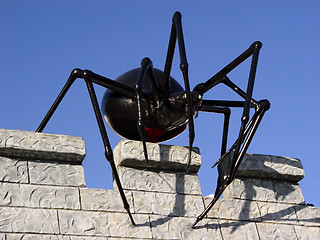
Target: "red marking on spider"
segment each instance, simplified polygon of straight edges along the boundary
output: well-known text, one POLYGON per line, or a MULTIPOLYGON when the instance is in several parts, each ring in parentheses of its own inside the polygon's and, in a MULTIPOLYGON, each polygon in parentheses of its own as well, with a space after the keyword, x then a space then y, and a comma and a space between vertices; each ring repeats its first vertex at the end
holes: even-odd
POLYGON ((155 143, 159 142, 159 139, 161 139, 161 137, 165 135, 168 131, 154 128, 146 128, 147 135, 146 140, 146 141, 150 142, 154 142, 155 143))

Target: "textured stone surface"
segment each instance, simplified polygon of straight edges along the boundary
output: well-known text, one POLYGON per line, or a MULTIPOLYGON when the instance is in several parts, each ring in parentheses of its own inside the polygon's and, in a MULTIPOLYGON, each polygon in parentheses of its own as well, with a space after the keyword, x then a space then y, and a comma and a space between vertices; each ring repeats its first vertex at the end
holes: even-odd
POLYGON ((270 203, 258 202, 258 205, 261 213, 262 219, 263 221, 268 222, 280 223, 289 224, 298 224, 297 219, 296 212, 294 206, 295 205, 285 204, 280 204, 270 203))
MULTIPOLYGON (((85 210, 99 211, 120 212, 126 212, 124 208, 122 200, 118 191, 114 190, 96 189, 82 188, 81 190, 80 188, 81 201, 82 209, 85 210)), ((133 208, 132 193, 130 192, 126 192, 126 197, 129 204, 131 208, 131 212, 133 212, 133 208)))
POLYGON ((299 160, 288 158, 248 154, 238 176, 231 184, 213 207, 194 229, 189 228, 212 198, 202 196, 199 180, 196 173, 201 156, 194 158, 193 173, 185 174, 187 148, 177 147, 153 144, 148 145, 151 162, 150 166, 145 165, 141 143, 132 141, 122 141, 115 152, 124 166, 117 167, 136 226, 132 225, 128 215, 124 209, 118 190, 91 189, 85 188, 84 172, 79 160, 66 159, 62 160, 61 156, 66 156, 62 152, 70 150, 72 158, 77 158, 77 142, 73 146, 52 148, 52 144, 62 135, 50 136, 28 132, 17 133, 10 131, 9 137, 0 137, 7 140, 0 142, 0 191, 0 240, 32 239, 57 240, 81 240, 184 239, 216 239, 220 240, 239 239, 320 239, 320 208, 305 206, 301 190, 297 182, 304 174, 299 160), (47 155, 42 158, 37 157, 47 155))
POLYGON ((135 212, 140 213, 147 213, 164 215, 173 216, 194 216, 203 211, 204 207, 203 201, 201 196, 197 196, 172 194, 165 193, 145 192, 133 192, 134 200, 135 212))
MULTIPOLYGON (((236 174, 237 177, 252 177, 265 178, 269 179, 293 181, 297 182, 304 178, 304 171, 300 160, 298 159, 285 157, 266 155, 256 154, 252 154, 246 153, 242 161, 236 174)), ((225 159, 219 164, 220 172, 228 173, 230 157, 234 155, 232 154, 227 155, 225 159)))
POLYGON ((104 212, 93 212, 75 211, 59 210, 58 213, 59 216, 60 230, 62 234, 85 235, 103 236, 110 235, 110 233, 107 226, 108 222, 108 214, 104 212))
POLYGON ((152 236, 150 227, 149 216, 147 215, 134 214, 134 219, 136 223, 136 226, 133 226, 130 222, 127 214, 119 213, 116 213, 112 214, 108 214, 108 229, 110 232, 111 236, 125 237, 136 238, 152 238, 152 236))
POLYGON ((218 224, 209 227, 202 224, 204 223, 198 225, 201 226, 195 229, 190 229, 190 225, 195 221, 195 218, 188 218, 174 217, 176 218, 165 216, 151 216, 151 226, 152 232, 154 239, 195 239, 193 240, 201 239, 222 239, 220 232, 218 228, 218 224))
POLYGON ((286 182, 274 181, 275 193, 277 202, 287 203, 300 204, 305 204, 304 198, 300 187, 299 184, 289 183, 291 182, 286 182))
POLYGON ((80 165, 75 165, 56 163, 50 163, 34 161, 30 161, 29 164, 30 183, 35 184, 51 185, 66 186, 85 186, 85 181, 83 167, 80 165))
MULTIPOLYGON (((260 211, 256 202, 242 200, 220 199, 219 199, 209 212, 207 213, 208 218, 230 219, 237 220, 257 221, 261 221, 260 211)), ((211 202, 213 198, 209 197, 205 197, 204 199, 205 205, 206 206, 211 202)))
POLYGON ((58 135, 39 133, 32 132, 28 131, 8 130, 4 129, 0 129, 0 155, 10 157, 20 157, 26 159, 34 159, 63 161, 78 162, 80 165, 85 156, 85 145, 83 139, 79 137, 75 137, 62 135, 58 135))
POLYGON ((301 225, 312 226, 316 226, 320 227, 320 208, 314 207, 300 206, 296 206, 295 208, 297 213, 297 217, 299 222, 301 225))
POLYGON ((10 182, 23 183, 28 183, 27 161, 20 161, 15 159, 11 159, 6 157, 1 157, 0 155, 0 181, 10 182))
POLYGON ((232 181, 232 182, 227 188, 224 192, 223 195, 224 198, 231 198, 242 199, 253 200, 264 201, 277 202, 276 198, 274 185, 272 181, 268 180, 255 179, 243 178, 237 178, 232 181))
MULTIPOLYGON (((6 240, 71 240, 74 238, 72 237, 57 235, 48 235, 30 234, 6 234, 6 240)), ((83 238, 81 239, 85 240, 88 238, 83 238)), ((106 238, 102 239, 100 240, 106 240, 106 238)), ((92 240, 94 239, 92 238, 91 238, 92 240)), ((89 240, 89 238, 87 239, 89 240)))
POLYGON ((56 234, 59 233, 58 225, 57 214, 56 210, 46 209, 40 209, 20 208, 4 207, 0 207, 0 232, 12 232, 19 233, 23 232, 34 233, 52 233, 56 234))
POLYGON ((301 189, 299 185, 295 183, 289 182, 274 181, 262 179, 236 178, 227 188, 223 194, 224 198, 229 198, 242 199, 264 201, 273 202, 288 203, 301 204, 305 204, 301 189))
POLYGON ((297 237, 298 240, 311 240, 320 239, 320 227, 312 227, 298 226, 294 226, 294 227, 297 237))
POLYGON ((137 226, 132 226, 127 214, 121 213, 94 212, 78 211, 71 211, 59 210, 59 219, 61 231, 62 234, 68 234, 90 236, 109 236, 145 238, 152 238, 151 233, 149 226, 149 219, 147 215, 141 215, 135 214, 134 216, 137 226))
POLYGON ((80 205, 79 194, 78 189, 74 188, 62 187, 53 187, 33 185, 23 184, 19 185, 10 183, 0 183, 0 205, 3 206, 28 207, 41 208, 55 208, 76 209, 80 209, 80 205))
POLYGON ((294 226, 290 225, 278 224, 257 223, 257 228, 260 236, 263 236, 263 239, 266 240, 276 240, 274 239, 289 240, 296 239, 296 236, 294 226))
POLYGON ((201 195, 201 189, 199 180, 197 175, 188 175, 179 173, 157 172, 149 171, 146 169, 136 169, 124 167, 119 167, 118 172, 124 189, 159 192, 170 193, 188 194, 197 195, 201 195))
MULTIPOLYGON (((6 236, 7 238, 3 240, 110 240, 110 238, 102 237, 80 236, 82 237, 74 236, 70 236, 52 235, 48 235, 30 234, 8 234, 7 232, 6 236)), ((1 236, 0 239, 1 240, 3 239, 1 239, 1 236)))
MULTIPOLYGON (((116 146, 114 152, 116 165, 131 167, 145 167, 160 170, 181 171, 185 172, 187 168, 188 156, 189 152, 188 147, 166 145, 160 144, 151 143, 147 143, 147 149, 149 161, 148 166, 145 160, 143 148, 141 141, 123 140, 116 146)), ((198 172, 201 165, 201 156, 198 148, 194 148, 191 157, 190 172, 198 172)))
POLYGON ((223 238, 223 239, 234 240, 251 240, 260 239, 258 233, 255 222, 237 221, 232 221, 220 220, 219 223, 223 238))

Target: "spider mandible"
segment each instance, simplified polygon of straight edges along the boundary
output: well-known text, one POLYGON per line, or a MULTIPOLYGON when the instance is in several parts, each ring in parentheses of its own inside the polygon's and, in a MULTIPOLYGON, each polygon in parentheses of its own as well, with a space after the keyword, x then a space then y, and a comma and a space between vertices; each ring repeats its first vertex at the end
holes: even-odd
POLYGON ((219 177, 214 199, 198 217, 191 227, 192 229, 205 216, 234 178, 236 172, 265 112, 269 109, 270 105, 268 100, 255 101, 252 97, 254 83, 259 52, 262 45, 259 41, 255 42, 245 51, 207 81, 196 85, 191 92, 189 84, 188 67, 183 36, 180 13, 176 12, 172 19, 172 25, 164 71, 153 68, 150 58, 144 58, 141 62, 141 67, 134 69, 123 74, 115 80, 108 79, 89 70, 74 69, 63 88, 41 123, 36 131, 41 133, 63 98, 75 80, 79 78, 85 80, 105 148, 105 157, 110 163, 115 180, 125 208, 133 225, 135 224, 115 166, 112 149, 109 141, 93 85, 93 83, 107 88, 102 101, 102 111, 106 121, 111 128, 120 135, 129 139, 142 141, 146 161, 148 161, 146 142, 160 142, 168 140, 182 133, 188 126, 189 134, 189 145, 188 168, 191 160, 191 152, 195 136, 193 116, 202 111, 224 114, 224 122, 221 152, 221 157, 215 165, 219 163, 224 157, 232 151, 234 152, 230 165, 229 174, 224 180, 219 177), (226 75, 252 55, 249 78, 246 92, 242 90, 227 77, 226 75), (244 101, 205 100, 201 97, 209 90, 220 83, 222 83, 231 89, 244 99, 244 101), (243 107, 243 112, 238 137, 228 151, 226 149, 230 111, 230 107, 243 107), (180 62, 180 67, 183 76, 185 89, 174 79, 170 75, 174 52, 177 39, 179 48, 180 62), (255 109, 253 116, 249 119, 250 107, 255 109))

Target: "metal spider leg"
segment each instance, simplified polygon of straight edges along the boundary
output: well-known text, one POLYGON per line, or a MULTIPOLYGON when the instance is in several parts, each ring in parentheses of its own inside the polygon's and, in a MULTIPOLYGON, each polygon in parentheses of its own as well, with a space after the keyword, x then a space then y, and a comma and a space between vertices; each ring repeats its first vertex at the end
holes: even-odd
POLYGON ((252 97, 254 83, 258 58, 260 48, 262 46, 260 42, 255 42, 243 53, 205 83, 197 85, 194 91, 202 94, 218 84, 223 83, 234 91, 243 98, 246 100, 244 101, 222 101, 204 100, 201 104, 211 104, 211 106, 219 106, 236 107, 243 107, 243 113, 242 113, 240 130, 237 139, 233 145, 218 161, 219 162, 229 153, 234 150, 233 156, 229 164, 229 172, 226 177, 222 174, 219 173, 218 181, 214 199, 211 202, 206 208, 198 217, 196 221, 192 224, 191 228, 194 228, 197 223, 204 218, 207 213, 219 198, 225 189, 233 180, 243 158, 262 119, 265 112, 269 109, 270 105, 269 100, 263 100, 259 102, 255 101, 252 97), (242 90, 231 81, 226 75, 251 55, 252 55, 252 59, 248 83, 246 93, 242 90), (255 113, 249 122, 249 114, 251 106, 255 108, 255 113))
MULTIPOLYGON (((52 116, 54 112, 73 83, 77 78, 81 78, 85 80, 95 114, 98 125, 105 149, 105 156, 110 164, 112 171, 114 179, 116 182, 125 210, 126 210, 133 225, 135 225, 134 220, 130 211, 130 207, 127 200, 118 175, 114 161, 112 149, 110 144, 102 117, 100 110, 95 92, 92 83, 95 82, 101 85, 102 84, 105 86, 112 83, 113 81, 105 77, 106 82, 100 81, 104 79, 104 78, 87 70, 84 71, 79 69, 72 70, 72 72, 67 82, 60 93, 52 106, 45 117, 36 131, 41 133, 42 131, 52 116)), ((125 86, 123 92, 127 91, 128 95, 132 95, 132 90, 126 87, 125 86)), ((117 85, 112 88, 117 88, 121 89, 121 85, 117 85)))
MULTIPOLYGON (((36 132, 42 132, 45 127, 49 121, 65 95, 70 88, 71 86, 77 78, 83 78, 83 70, 79 69, 74 69, 71 73, 66 83, 52 105, 44 118, 37 129, 36 132)), ((135 93, 133 89, 127 86, 120 83, 114 81, 110 79, 91 72, 93 82, 103 87, 108 88, 114 91, 119 92, 125 96, 132 99, 135 99, 135 93)))
MULTIPOLYGON (((213 168, 219 164, 220 162, 224 160, 226 156, 230 154, 230 152, 234 151, 235 147, 237 146, 238 140, 238 138, 234 143, 229 149, 228 151, 227 151, 223 154, 221 156, 213 165, 212 168, 213 168)), ((253 117, 248 124, 244 132, 244 135, 247 136, 248 132, 252 127, 254 117, 253 117)))
MULTIPOLYGON (((251 142, 256 131, 265 113, 269 109, 270 105, 269 100, 263 100, 259 102, 259 106, 247 127, 244 132, 245 137, 242 141, 243 145, 241 149, 239 154, 235 160, 230 161, 229 170, 227 176, 225 176, 225 173, 219 172, 219 174, 217 186, 213 200, 211 201, 202 213, 198 216, 196 220, 191 226, 191 228, 194 228, 198 222, 202 220, 205 216, 211 209, 218 200, 228 185, 232 182, 235 177, 236 172, 240 165, 244 155, 251 142)), ((237 140, 232 148, 234 148, 241 141, 238 138, 237 140)))
POLYGON ((137 102, 138 114, 138 121, 137 125, 138 129, 143 145, 145 159, 148 165, 148 157, 146 143, 146 127, 144 122, 144 118, 145 106, 142 106, 142 85, 147 73, 149 77, 148 79, 152 88, 154 100, 156 105, 159 106, 160 95, 158 86, 153 73, 152 67, 152 61, 148 58, 144 58, 141 62, 141 66, 138 77, 135 84, 135 89, 137 102))
MULTIPOLYGON (((232 163, 230 164, 235 165, 237 159, 240 154, 241 142, 244 137, 244 133, 246 126, 249 121, 249 113, 251 104, 253 89, 255 78, 258 59, 260 49, 262 45, 260 44, 255 44, 252 51, 252 60, 251 64, 249 77, 245 99, 242 118, 241 119, 241 125, 238 138, 239 140, 236 145, 235 152, 232 163)), ((235 89, 236 91, 237 93, 237 89, 235 89)))
POLYGON ((188 117, 189 131, 189 151, 187 167, 187 173, 190 166, 191 160, 191 156, 193 144, 195 138, 195 134, 193 116, 191 95, 189 79, 188 74, 188 65, 183 35, 181 20, 181 13, 176 11, 172 19, 172 25, 169 43, 167 55, 164 72, 164 92, 169 93, 169 80, 172 63, 177 38, 178 40, 179 51, 180 59, 180 68, 182 72, 183 77, 185 86, 185 90, 187 106, 186 113, 188 117))

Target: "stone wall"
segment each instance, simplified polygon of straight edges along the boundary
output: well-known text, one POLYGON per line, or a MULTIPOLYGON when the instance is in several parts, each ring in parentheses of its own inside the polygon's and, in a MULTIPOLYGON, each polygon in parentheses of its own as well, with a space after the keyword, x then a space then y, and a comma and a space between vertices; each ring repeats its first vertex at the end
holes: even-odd
MULTIPOLYGON (((122 140, 114 150, 115 159, 122 184, 137 226, 132 226, 128 216, 123 207, 118 190, 93 189, 85 188, 84 173, 81 165, 85 155, 85 147, 82 138, 66 136, 0 129, 0 239, 69 239, 73 240, 140 239, 282 239, 320 239, 320 208, 305 205, 304 199, 298 183, 305 175, 300 161, 292 158, 247 154, 239 170, 235 179, 205 218, 193 230, 189 227, 212 199, 211 197, 203 197, 197 173, 201 163, 201 157, 198 150, 194 149, 190 172, 185 174, 188 149, 183 147, 154 144, 148 144, 149 166, 145 163, 140 142, 122 140)), ((222 173, 226 171, 223 163, 219 168, 222 173)))

